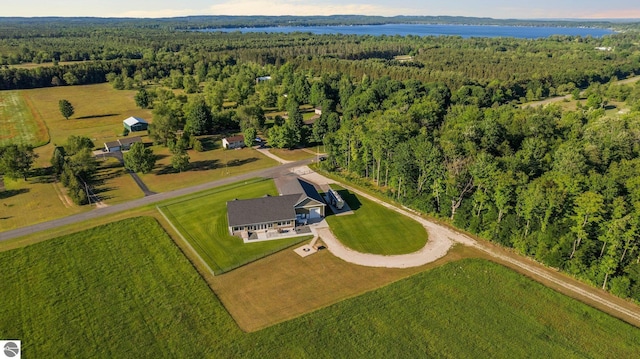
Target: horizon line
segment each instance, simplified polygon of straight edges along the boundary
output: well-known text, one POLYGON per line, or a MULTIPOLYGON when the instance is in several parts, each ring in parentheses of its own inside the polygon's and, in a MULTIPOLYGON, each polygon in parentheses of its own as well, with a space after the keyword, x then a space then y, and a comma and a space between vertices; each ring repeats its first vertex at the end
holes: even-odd
POLYGON ((579 18, 500 18, 481 16, 439 15, 392 15, 394 16, 378 15, 346 14, 318 15, 293 15, 289 14, 273 15, 237 15, 215 14, 194 14, 188 15, 161 17, 110 16, 106 17, 100 16, 82 15, 72 16, 50 15, 26 16, 0 16, 0 19, 98 19, 133 19, 165 20, 168 19, 181 19, 193 17, 234 17, 241 18, 256 17, 275 18, 280 17, 315 18, 325 18, 341 16, 350 16, 386 18, 389 19, 406 17, 417 18, 436 18, 440 17, 455 18, 481 19, 505 21, 545 21, 594 22, 600 21, 615 22, 640 22, 640 18, 593 18, 589 17, 579 18))

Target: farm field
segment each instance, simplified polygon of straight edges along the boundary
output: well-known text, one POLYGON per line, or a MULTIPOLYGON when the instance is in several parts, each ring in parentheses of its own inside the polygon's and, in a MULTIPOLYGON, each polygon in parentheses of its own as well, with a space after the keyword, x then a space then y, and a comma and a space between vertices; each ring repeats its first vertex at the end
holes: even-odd
POLYGON ((0 262, 16 270, 0 272, 5 292, 0 298, 0 337, 21 338, 23 351, 31 357, 60 357, 60 347, 66 348, 62 356, 78 358, 113 357, 123 352, 132 357, 206 357, 218 358, 239 357, 271 358, 280 357, 368 357, 375 358, 432 356, 443 357, 611 357, 634 357, 640 349, 640 330, 547 288, 502 266, 480 259, 461 260, 418 274, 385 287, 250 334, 241 331, 213 293, 153 218, 137 217, 14 250, 0 253, 0 262))
POLYGON ((228 231, 227 220, 226 202, 235 199, 246 199, 260 197, 266 194, 277 196, 278 194, 273 180, 255 179, 254 180, 221 187, 166 205, 160 208, 203 259, 216 274, 228 271, 305 240, 311 240, 311 236, 293 238, 245 244, 239 237, 231 236, 228 231))
POLYGON ((0 91, 0 146, 11 144, 29 144, 33 146, 40 146, 47 143, 49 139, 49 135, 46 126, 36 111, 32 111, 30 102, 17 91, 0 91))
POLYGON ((340 216, 327 216, 327 221, 336 237, 345 245, 359 252, 388 255, 412 253, 424 247, 427 241, 428 234, 422 225, 415 221, 394 211, 385 208, 365 198, 361 198, 346 190, 334 185, 334 187, 354 212, 350 215, 340 216))
POLYGON ((214 148, 204 152, 188 151, 190 159, 190 169, 180 173, 175 171, 171 164, 172 155, 168 148, 160 146, 151 147, 159 159, 156 163, 156 168, 150 173, 139 175, 150 189, 155 192, 163 192, 191 186, 266 168, 272 167, 278 164, 275 160, 269 158, 250 148, 227 150, 222 149, 221 145, 215 136, 211 136, 214 148))

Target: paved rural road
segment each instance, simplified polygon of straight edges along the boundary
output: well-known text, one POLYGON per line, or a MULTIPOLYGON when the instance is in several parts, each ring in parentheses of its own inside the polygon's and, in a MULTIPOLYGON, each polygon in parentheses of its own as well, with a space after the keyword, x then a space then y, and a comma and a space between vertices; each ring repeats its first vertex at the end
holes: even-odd
POLYGON ((113 214, 119 212, 162 201, 220 186, 256 177, 265 177, 272 178, 289 172, 291 168, 307 165, 313 161, 310 159, 287 163, 279 166, 222 179, 195 186, 172 191, 150 195, 139 199, 128 202, 97 209, 71 216, 45 222, 0 233, 0 241, 4 241, 26 235, 48 230, 62 226, 93 219, 113 214))

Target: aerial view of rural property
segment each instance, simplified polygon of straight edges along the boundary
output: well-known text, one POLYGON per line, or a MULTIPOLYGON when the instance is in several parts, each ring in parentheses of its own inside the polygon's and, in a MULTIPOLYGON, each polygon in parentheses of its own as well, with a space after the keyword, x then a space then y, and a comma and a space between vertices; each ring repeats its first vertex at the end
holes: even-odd
POLYGON ((318 0, 68 1, 23 0, 3 4, 0 14, 0 358, 511 358, 640 358, 640 5, 629 0, 568 2, 550 1, 318 0))

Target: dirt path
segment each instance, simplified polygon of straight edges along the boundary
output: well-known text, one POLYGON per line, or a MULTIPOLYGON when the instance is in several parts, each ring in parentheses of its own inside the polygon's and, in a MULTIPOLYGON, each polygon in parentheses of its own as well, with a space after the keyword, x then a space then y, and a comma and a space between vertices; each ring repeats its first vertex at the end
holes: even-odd
POLYGON ((61 189, 57 181, 52 184, 54 188, 54 189, 60 200, 66 208, 71 208, 74 206, 70 198, 66 195, 65 190, 61 189))
POLYGON ((266 148, 258 148, 257 151, 258 151, 264 155, 273 159, 282 164, 285 164, 293 162, 294 161, 289 161, 281 158, 273 154, 266 148))
POLYGON ((405 268, 421 266, 434 261, 445 256, 454 242, 445 236, 439 236, 438 233, 430 233, 429 239, 425 247, 416 252, 403 255, 390 255, 388 256, 357 252, 346 247, 336 239, 332 232, 327 228, 318 228, 316 231, 318 235, 327 246, 328 250, 335 256, 342 259, 347 262, 368 267, 405 268))

